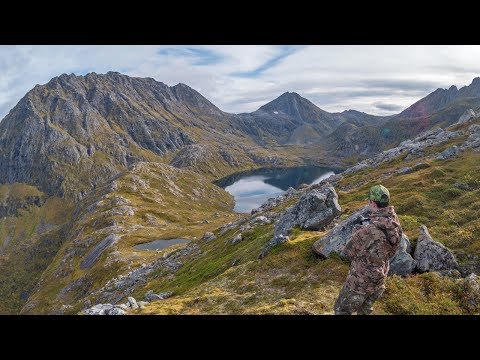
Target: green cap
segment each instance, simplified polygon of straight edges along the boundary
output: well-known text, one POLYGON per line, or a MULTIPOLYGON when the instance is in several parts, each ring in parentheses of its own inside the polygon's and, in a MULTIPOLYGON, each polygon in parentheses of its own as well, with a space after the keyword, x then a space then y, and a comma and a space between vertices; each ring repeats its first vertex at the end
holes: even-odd
POLYGON ((388 203, 390 199, 390 195, 388 189, 381 185, 376 185, 372 187, 371 187, 369 191, 369 197, 368 195, 369 200, 371 200, 380 203, 388 203))

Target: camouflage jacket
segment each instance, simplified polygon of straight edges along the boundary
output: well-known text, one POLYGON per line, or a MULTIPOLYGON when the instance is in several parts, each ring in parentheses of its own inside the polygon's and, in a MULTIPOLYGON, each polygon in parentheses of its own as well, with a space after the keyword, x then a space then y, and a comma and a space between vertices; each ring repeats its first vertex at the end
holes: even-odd
POLYGON ((352 260, 350 270, 346 282, 346 286, 350 289, 364 294, 368 294, 385 287, 384 283, 389 270, 389 260, 395 253, 398 249, 403 232, 400 223, 392 205, 385 208, 381 208, 371 213, 370 220, 366 225, 355 225, 350 241, 345 246, 344 253, 352 260))

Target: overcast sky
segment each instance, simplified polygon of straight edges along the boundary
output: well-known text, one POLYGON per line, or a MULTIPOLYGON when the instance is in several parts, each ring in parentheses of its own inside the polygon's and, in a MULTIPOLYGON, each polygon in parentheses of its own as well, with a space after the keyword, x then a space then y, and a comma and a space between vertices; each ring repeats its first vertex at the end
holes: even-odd
POLYGON ((480 46, 242 46, 98 46, 0 46, 0 120, 35 84, 44 84, 53 77, 64 73, 82 75, 91 72, 104 73, 108 71, 117 71, 131 76, 152 77, 171 86, 181 82, 193 87, 221 109, 228 112, 250 112, 287 91, 296 92, 310 100, 324 110, 333 112, 353 109, 379 115, 385 115, 397 113, 437 88, 460 87, 470 84, 474 77, 480 76, 480 46))

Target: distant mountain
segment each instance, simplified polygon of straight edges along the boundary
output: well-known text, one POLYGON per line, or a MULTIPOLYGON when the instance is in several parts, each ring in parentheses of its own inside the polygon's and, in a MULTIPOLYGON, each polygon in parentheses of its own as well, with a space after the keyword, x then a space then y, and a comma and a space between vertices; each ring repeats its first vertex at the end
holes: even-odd
POLYGON ((189 169, 207 176, 213 180, 238 171, 267 166, 288 166, 309 163, 338 166, 376 153, 432 127, 447 126, 454 122, 468 109, 480 107, 480 78, 474 79, 471 85, 461 88, 439 89, 395 116, 380 117, 352 110, 331 114, 294 92, 287 92, 251 113, 233 114, 224 112, 195 90, 184 84, 168 86, 151 78, 134 78, 115 72, 104 74, 89 73, 85 76, 63 75, 54 78, 45 85, 38 85, 28 92, 0 123, 0 183, 24 183, 36 186, 46 194, 80 199, 100 185, 142 161, 167 163, 179 168, 189 169))
POLYGON ((238 114, 240 127, 259 143, 264 144, 274 141, 282 145, 286 144, 303 145, 325 143, 326 137, 334 131, 343 123, 349 123, 359 125, 364 125, 372 123, 380 124, 388 119, 387 117, 374 116, 356 111, 347 111, 340 113, 330 113, 321 109, 311 102, 294 92, 287 92, 272 101, 261 107, 256 111, 248 114, 238 114))
POLYGON ((418 101, 403 111, 398 116, 398 118, 412 118, 429 116, 454 105, 459 104, 473 100, 475 104, 479 103, 480 93, 480 77, 478 77, 473 79, 471 84, 463 87, 459 90, 453 85, 448 89, 442 89, 440 88, 418 101))
MULTIPOLYGON (((150 78, 135 78, 112 72, 103 75, 92 73, 85 76, 79 76, 63 74, 44 85, 38 85, 24 96, 0 124, 0 183, 27 183, 35 185, 47 193, 80 198, 103 182, 141 161, 165 162, 178 151, 194 144, 205 144, 216 149, 206 154, 222 153, 221 157, 215 157, 215 168, 225 169, 216 173, 212 166, 204 166, 205 172, 215 176, 220 176, 233 171, 262 163, 262 150, 230 121, 231 115, 223 112, 196 91, 183 84, 171 87, 150 78)), ((205 164, 210 159, 202 159, 205 164)))
MULTIPOLYGON (((28 92, 0 123, 0 183, 26 183, 37 186, 47 194, 80 199, 99 185, 140 161, 170 162, 177 167, 191 169, 215 178, 240 170, 272 165, 301 164, 309 154, 298 155, 293 148, 281 149, 283 145, 325 145, 327 136, 344 123, 351 123, 357 126, 373 123, 382 123, 386 119, 358 112, 328 113, 296 93, 287 92, 250 114, 231 114, 223 112, 198 92, 183 83, 170 87, 151 78, 134 78, 115 72, 104 74, 90 73, 84 76, 62 74, 43 85, 38 85, 28 92)), ((316 150, 310 158, 319 157, 316 150)))
POLYGON ((382 122, 356 125, 346 124, 338 127, 328 138, 328 148, 331 156, 350 157, 355 161, 364 156, 371 155, 382 150, 396 146, 402 141, 415 136, 428 129, 439 127, 446 127, 456 122, 469 109, 477 110, 480 106, 480 77, 474 78, 471 84, 458 90, 454 85, 447 89, 438 89, 415 103, 397 115, 390 116, 382 122))

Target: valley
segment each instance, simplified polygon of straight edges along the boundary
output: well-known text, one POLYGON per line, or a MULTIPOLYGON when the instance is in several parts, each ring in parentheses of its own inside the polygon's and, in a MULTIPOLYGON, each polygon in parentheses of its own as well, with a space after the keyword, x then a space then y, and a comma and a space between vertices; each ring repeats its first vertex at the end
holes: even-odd
POLYGON ((123 309, 130 314, 328 314, 348 271, 348 263, 336 256, 323 260, 313 253, 311 247, 340 221, 362 207, 369 186, 380 181, 393 193, 393 201, 409 239, 415 245, 420 225, 426 224, 433 238, 453 250, 463 272, 460 280, 432 272, 389 277, 390 289, 376 311, 380 314, 478 313, 479 309, 462 298, 471 295, 463 278, 480 270, 478 207, 480 102, 479 77, 463 89, 438 90, 396 116, 380 117, 351 110, 329 114, 296 93, 286 93, 249 114, 229 114, 219 109, 199 93, 183 83, 170 87, 151 78, 135 78, 111 72, 81 76, 64 74, 30 90, 0 123, 0 314, 77 314, 97 304, 121 304, 129 297, 154 299, 138 308, 123 309), (258 257, 273 237, 278 220, 305 195, 329 182, 335 189, 342 212, 330 224, 316 230, 293 228, 287 241, 275 243, 264 258, 258 257), (149 291, 170 296, 157 298, 144 295, 149 291))

